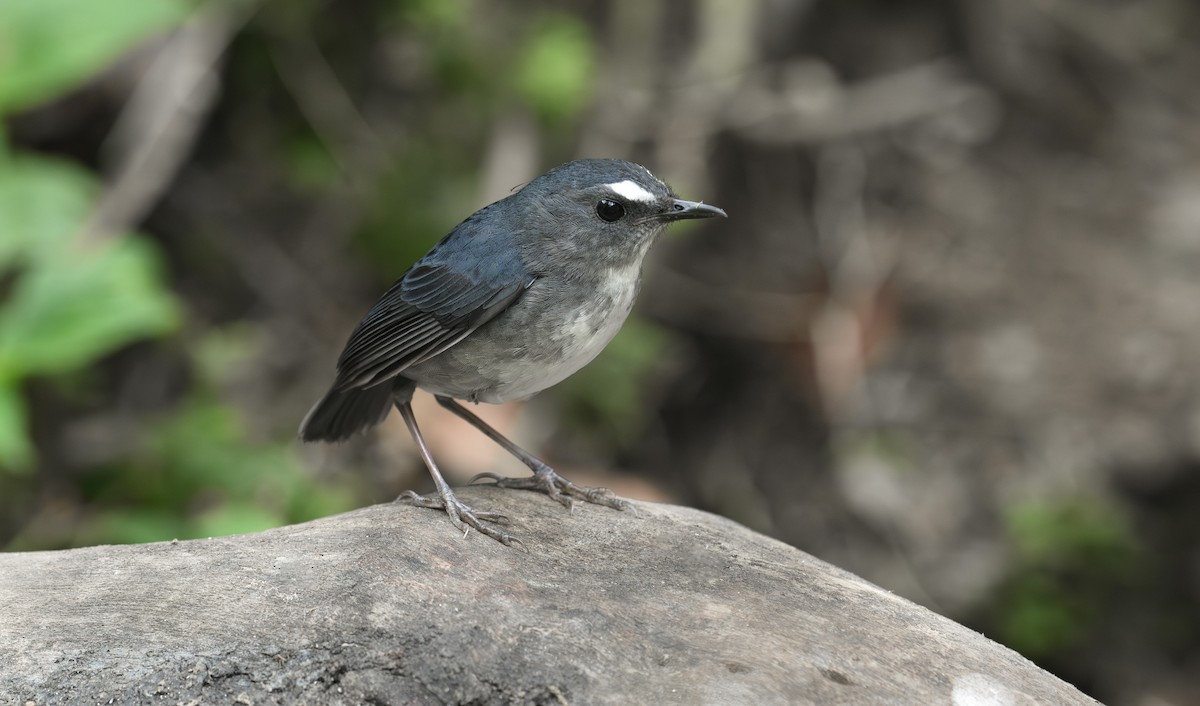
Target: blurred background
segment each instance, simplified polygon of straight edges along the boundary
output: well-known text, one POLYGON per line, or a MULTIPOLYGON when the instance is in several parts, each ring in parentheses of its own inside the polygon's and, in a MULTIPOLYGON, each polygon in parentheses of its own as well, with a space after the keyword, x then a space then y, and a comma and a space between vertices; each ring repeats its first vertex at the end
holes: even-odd
MULTIPOLYGON (((577 482, 606 485, 627 496, 691 505, 734 518, 988 634, 1109 704, 1200 704, 1200 7, 1189 0, 637 0, 491 3, 480 0, 212 0, 5 0, 0 3, 0 549, 19 551, 244 533, 391 500, 403 489, 431 486, 398 418, 346 445, 301 447, 293 435, 300 419, 329 383, 337 353, 360 316, 410 263, 465 216, 552 166, 579 156, 617 156, 643 162, 685 196, 724 206, 730 219, 674 228, 653 250, 637 312, 600 360, 529 403, 480 408, 487 418, 577 482)), ((417 414, 452 483, 484 470, 526 471, 420 394, 417 414)))

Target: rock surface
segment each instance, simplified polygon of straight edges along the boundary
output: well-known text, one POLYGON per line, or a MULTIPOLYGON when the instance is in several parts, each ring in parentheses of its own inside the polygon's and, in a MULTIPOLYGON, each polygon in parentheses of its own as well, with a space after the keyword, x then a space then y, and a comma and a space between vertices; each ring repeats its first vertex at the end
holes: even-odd
POLYGON ((399 504, 383 505, 253 535, 0 556, 0 704, 307 704, 949 704, 971 706, 1096 703, 1015 653, 951 621, 794 549, 721 518, 686 508, 642 503, 626 513, 580 505, 571 512, 535 493, 469 487, 459 497, 479 509, 504 510, 529 551, 507 548, 474 533, 464 540, 440 513, 399 504))

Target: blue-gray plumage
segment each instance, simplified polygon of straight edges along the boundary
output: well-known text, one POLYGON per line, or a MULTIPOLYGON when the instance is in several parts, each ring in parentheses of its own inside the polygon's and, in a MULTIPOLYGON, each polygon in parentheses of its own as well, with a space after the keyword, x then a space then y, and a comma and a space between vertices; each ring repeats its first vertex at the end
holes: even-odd
POLYGON ((503 487, 540 489, 569 507, 573 497, 622 509, 626 504, 605 490, 578 488, 454 401, 495 403, 528 397, 559 382, 592 360, 614 336, 630 311, 639 288, 641 264, 655 237, 673 220, 726 215, 719 208, 679 199, 644 167, 622 160, 596 159, 571 162, 547 172, 511 196, 484 207, 458 225, 400 278, 358 324, 339 359, 335 383, 303 420, 299 434, 304 441, 345 439, 382 421, 394 405, 405 420, 439 489, 435 496, 404 495, 419 505, 444 509, 459 530, 473 528, 508 545, 514 538, 480 521, 504 521, 500 514, 474 511, 457 500, 436 467, 412 415, 410 401, 415 388, 421 388, 526 463, 535 475, 514 480, 483 473, 503 487))

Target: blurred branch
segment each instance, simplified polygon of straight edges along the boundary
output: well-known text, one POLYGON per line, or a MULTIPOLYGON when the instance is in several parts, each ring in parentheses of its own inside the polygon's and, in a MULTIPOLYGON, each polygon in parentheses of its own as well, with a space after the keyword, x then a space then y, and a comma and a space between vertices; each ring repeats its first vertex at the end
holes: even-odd
MULTIPOLYGON (((1097 51, 1129 68, 1138 68, 1149 58, 1182 41, 1189 41, 1186 34, 1188 14, 1195 11, 1188 8, 1186 1, 1162 0, 1147 2, 1110 4, 1059 0, 1028 0, 1030 7, 1070 35, 1078 38, 1097 51)), ((1139 71, 1139 75, 1153 77, 1153 72, 1139 71)), ((1155 82, 1155 89, 1163 88, 1155 82)))
POLYGON ((537 126, 529 112, 522 108, 514 107, 499 115, 493 125, 488 140, 482 172, 480 201, 486 203, 506 197, 517 187, 522 185, 535 176, 541 163, 537 126))
POLYGON ((868 170, 866 158, 852 145, 834 143, 822 148, 818 154, 816 189, 813 206, 819 245, 818 252, 828 286, 828 296, 811 322, 815 377, 828 420, 834 424, 849 422, 860 415, 867 400, 861 388, 867 371, 869 352, 876 346, 874 326, 879 314, 879 301, 887 279, 895 265, 895 255, 880 248, 869 236, 864 211, 864 199, 868 170))
POLYGON ((149 67, 142 76, 103 147, 106 158, 111 165, 108 185, 83 229, 86 237, 97 239, 111 237, 139 222, 168 187, 189 153, 201 128, 219 93, 220 80, 216 68, 230 41, 255 7, 252 3, 214 3, 204 4, 182 27, 159 45, 149 67))
MULTIPOLYGON (((991 90, 967 78, 957 62, 942 58, 852 84, 844 84, 827 62, 812 57, 759 69, 759 26, 772 20, 756 6, 714 2, 697 4, 697 36, 682 68, 647 59, 663 38, 661 32, 631 33, 623 31, 610 39, 609 58, 621 83, 603 88, 591 125, 584 132, 583 153, 626 152, 646 138, 657 148, 656 167, 668 175, 683 175, 702 183, 707 172, 708 139, 722 130, 732 130, 752 141, 775 145, 818 143, 896 128, 923 120, 950 121, 973 142, 993 132, 999 111, 999 101, 991 90)), ((637 12, 621 3, 619 27, 655 26, 658 19, 674 30, 675 25, 646 8, 663 9, 660 4, 639 4, 637 12)))
MULTIPOLYGON (((240 276, 242 282, 275 312, 286 312, 315 322, 316 333, 307 326, 298 326, 288 330, 306 337, 315 345, 329 345, 326 335, 340 334, 350 313, 348 306, 329 293, 341 291, 328 282, 329 275, 307 265, 307 261, 271 237, 241 237, 260 228, 251 207, 245 204, 236 185, 200 170, 194 170, 188 182, 191 198, 202 204, 220 204, 219 218, 227 227, 210 230, 209 235, 220 247, 240 276)), ((302 228, 320 233, 345 233, 352 229, 362 216, 360 210, 351 206, 348 199, 324 199, 308 211, 302 228)), ((281 320, 290 323, 291 317, 281 320)))
POLYGON ((755 3, 729 3, 722 0, 707 0, 698 4, 698 27, 694 46, 679 77, 672 77, 672 85, 682 85, 688 88, 669 92, 663 118, 654 123, 658 162, 665 173, 688 176, 690 188, 704 189, 710 164, 708 140, 725 126, 724 113, 733 102, 746 71, 757 58, 756 28, 761 7, 755 3))
POLYGON ((277 34, 270 46, 270 55, 279 77, 296 102, 303 116, 319 137, 341 170, 345 182, 361 197, 368 197, 372 191, 365 186, 374 182, 374 177, 390 165, 391 147, 375 130, 359 110, 329 63, 311 37, 301 34, 295 37, 289 34, 286 38, 277 34))
POLYGON ((592 109, 582 130, 579 151, 582 156, 592 156, 633 153, 635 144, 647 134, 653 111, 655 88, 664 67, 654 52, 662 40, 658 28, 662 11, 662 0, 617 0, 611 4, 612 14, 611 28, 605 36, 604 70, 597 78, 600 83, 592 109))
POLYGON ((773 90, 767 86, 768 76, 761 72, 752 76, 724 114, 726 124, 747 138, 769 144, 791 144, 820 142, 889 129, 924 119, 954 114, 967 117, 979 132, 989 133, 999 107, 993 94, 982 86, 966 79, 954 61, 939 60, 911 67, 854 84, 844 85, 836 77, 832 68, 817 60, 800 60, 782 68, 782 89, 773 90))

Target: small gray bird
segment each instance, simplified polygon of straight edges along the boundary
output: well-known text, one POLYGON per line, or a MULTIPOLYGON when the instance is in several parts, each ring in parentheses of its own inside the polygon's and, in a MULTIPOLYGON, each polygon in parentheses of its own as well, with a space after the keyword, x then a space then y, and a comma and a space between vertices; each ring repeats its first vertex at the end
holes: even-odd
POLYGON ((404 420, 437 487, 436 493, 425 497, 408 490, 403 496, 420 506, 444 510, 456 528, 467 534, 470 527, 507 545, 520 540, 483 522, 506 522, 501 513, 475 511, 457 499, 437 468, 414 418, 410 400, 417 387, 432 393, 441 405, 468 422, 528 466, 534 475, 514 480, 483 472, 471 480, 492 479, 500 487, 540 490, 569 508, 573 498, 622 510, 629 505, 606 490, 578 487, 492 428, 455 400, 492 403, 524 399, 567 378, 596 357, 615 335, 630 312, 639 288, 643 259, 656 237, 673 221, 727 215, 715 206, 679 199, 669 187, 642 166, 622 160, 590 159, 566 163, 535 179, 519 191, 474 213, 450 232, 392 286, 353 331, 339 359, 334 384, 302 421, 298 435, 305 441, 340 441, 380 423, 394 405, 404 420))

